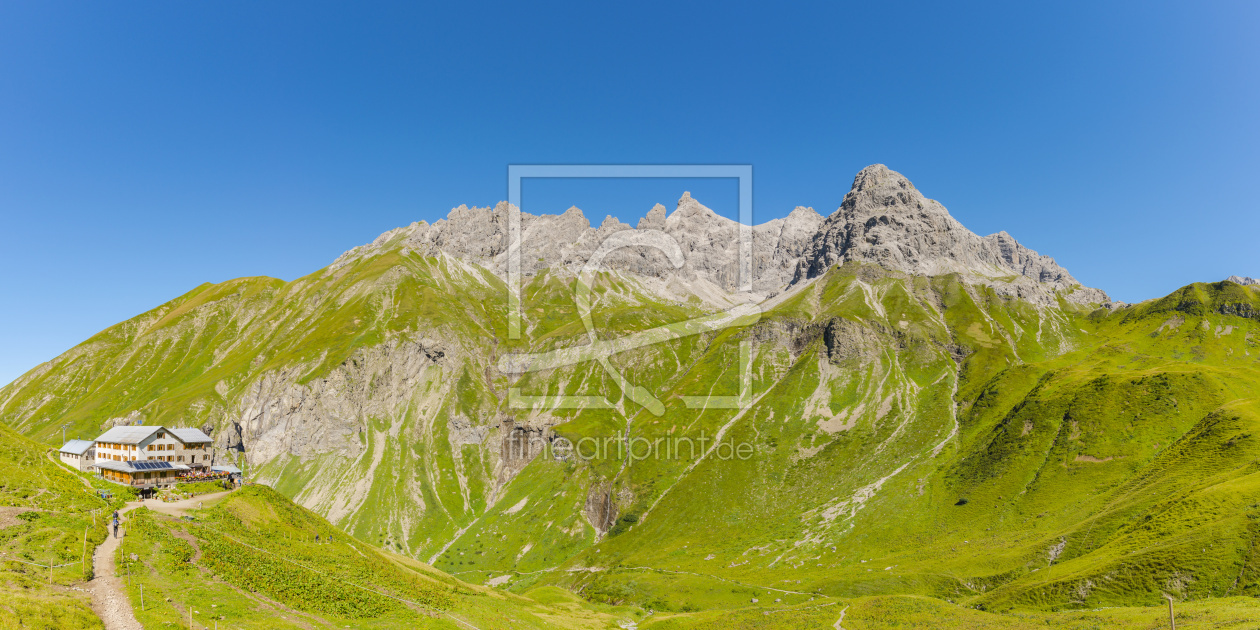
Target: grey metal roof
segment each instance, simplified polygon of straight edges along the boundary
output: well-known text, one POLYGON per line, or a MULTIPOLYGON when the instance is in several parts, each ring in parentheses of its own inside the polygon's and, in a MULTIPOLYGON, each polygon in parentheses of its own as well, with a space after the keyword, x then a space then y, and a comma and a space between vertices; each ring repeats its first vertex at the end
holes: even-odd
POLYGON ((232 465, 223 465, 219 466, 212 466, 211 470, 219 472, 226 472, 232 474, 241 474, 241 469, 236 466, 232 465))
POLYGON ((211 438, 198 429, 194 428, 169 428, 168 431, 183 443, 208 443, 212 441, 211 438))
POLYGON ((96 439, 97 442, 106 442, 124 444, 138 444, 157 431, 167 431, 174 437, 184 443, 211 443, 212 439, 200 430, 195 428, 172 428, 160 426, 142 426, 117 426, 108 430, 96 439))
POLYGON ((97 442, 104 442, 124 444, 138 444, 158 430, 163 428, 159 426, 116 426, 108 430, 96 439, 97 442))
POLYGON ((94 442, 86 440, 73 439, 68 441, 60 448, 60 452, 79 455, 83 455, 86 451, 94 446, 94 442))
POLYGON ((95 463, 96 467, 100 469, 107 469, 121 472, 134 473, 135 471, 129 464, 131 463, 129 462, 99 459, 95 463))

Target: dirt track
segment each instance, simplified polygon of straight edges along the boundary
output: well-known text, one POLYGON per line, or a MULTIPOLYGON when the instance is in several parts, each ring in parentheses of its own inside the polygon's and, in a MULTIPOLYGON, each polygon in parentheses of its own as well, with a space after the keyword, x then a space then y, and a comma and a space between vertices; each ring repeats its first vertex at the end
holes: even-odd
POLYGON ((86 585, 92 596, 92 608, 104 624, 106 630, 143 630, 142 625, 135 618, 131 604, 125 591, 125 577, 115 577, 114 555, 125 535, 126 513, 143 506, 157 512, 173 516, 183 516, 203 502, 211 501, 227 495, 230 491, 208 494, 176 502, 166 503, 153 500, 129 503, 119 511, 123 516, 119 532, 120 538, 114 538, 111 531, 106 541, 97 547, 93 555, 94 578, 86 585))

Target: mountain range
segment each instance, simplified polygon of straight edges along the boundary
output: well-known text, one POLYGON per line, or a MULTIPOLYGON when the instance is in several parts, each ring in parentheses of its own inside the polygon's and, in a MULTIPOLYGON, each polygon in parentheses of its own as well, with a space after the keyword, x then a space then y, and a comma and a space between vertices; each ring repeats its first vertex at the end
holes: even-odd
POLYGON ((752 228, 748 283, 741 274, 740 227, 684 193, 671 213, 658 204, 634 227, 608 216, 596 227, 575 207, 558 216, 520 213, 521 244, 512 248, 509 205, 456 208, 443 220, 394 229, 296 281, 257 277, 205 285, 100 333, 0 389, 0 420, 31 438, 51 443, 66 434, 91 437, 110 426, 136 423, 201 427, 215 439, 215 461, 244 463, 250 475, 362 540, 429 564, 464 580, 516 591, 559 585, 591 601, 679 611, 735 608, 753 600, 912 594, 998 611, 1161 604, 1164 596, 1186 599, 1260 594, 1255 540, 1260 530, 1260 400, 1260 286, 1249 278, 1194 284, 1138 305, 1118 303, 1004 232, 979 237, 900 174, 876 164, 859 172, 840 207, 826 218, 807 207, 752 228), (622 346, 606 358, 517 373, 501 371, 505 357, 582 352, 752 305, 757 317, 622 346), (510 332, 512 254, 520 252, 522 335, 510 332), (703 444, 684 455, 668 446, 683 438, 703 444), (607 253, 600 246, 624 231, 626 246, 607 253), (747 457, 724 457, 719 442, 743 449, 747 457), (740 404, 693 405, 704 394, 740 404), (589 316, 577 296, 589 288, 589 316), (582 443, 615 446, 583 452, 582 443))

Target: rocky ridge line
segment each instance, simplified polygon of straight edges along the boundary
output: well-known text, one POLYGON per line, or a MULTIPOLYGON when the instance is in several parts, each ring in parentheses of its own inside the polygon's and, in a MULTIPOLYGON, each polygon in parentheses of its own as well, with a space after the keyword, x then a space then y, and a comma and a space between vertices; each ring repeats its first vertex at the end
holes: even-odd
MULTIPOLYGON (((966 282, 991 286, 1000 294, 1046 305, 1056 304, 1058 294, 1076 304, 1106 304, 1112 302, 1105 292, 1084 286, 1054 260, 1020 244, 1005 231, 982 237, 958 223, 940 203, 924 197, 907 178, 879 163, 859 171, 840 208, 825 219, 811 208, 797 207, 787 216, 752 227, 753 259, 753 292, 769 297, 795 284, 823 274, 829 267, 854 260, 913 275, 961 274, 966 282)), ((675 271, 661 252, 647 247, 626 248, 606 257, 607 268, 682 285, 677 292, 695 294, 717 300, 738 290, 739 223, 719 215, 684 192, 672 214, 658 203, 634 228, 609 215, 595 228, 576 206, 559 215, 521 213, 521 271, 526 277, 546 270, 576 273, 608 235, 628 229, 658 230, 674 238, 686 256, 685 265, 675 271)), ((335 269, 357 258, 396 247, 430 256, 446 255, 486 267, 500 277, 507 277, 507 218, 511 206, 503 201, 492 208, 460 206, 433 224, 422 221, 384 233, 370 244, 346 252, 331 265, 335 269)))

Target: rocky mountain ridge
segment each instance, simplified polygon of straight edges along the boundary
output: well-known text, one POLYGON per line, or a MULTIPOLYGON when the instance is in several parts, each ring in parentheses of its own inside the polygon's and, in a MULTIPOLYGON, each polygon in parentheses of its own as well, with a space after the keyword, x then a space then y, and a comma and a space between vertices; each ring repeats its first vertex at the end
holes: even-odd
POLYGON ((1226 281, 1233 282, 1241 285, 1248 286, 1260 285, 1260 281, 1254 278, 1235 275, 1231 275, 1226 281))
MULTIPOLYGON (((840 207, 825 219, 811 208, 797 207, 788 216, 752 226, 752 290, 762 298, 776 295, 793 285, 818 276, 830 267, 850 261, 873 263, 890 270, 921 276, 960 273, 966 282, 993 287, 999 294, 1051 306, 1059 295, 1076 304, 1105 304, 1111 301, 1104 291, 1085 287, 1053 259, 1025 247, 1004 231, 981 238, 953 218, 942 204, 923 196, 907 178, 879 163, 860 170, 840 207)), ((608 215, 596 228, 576 206, 559 215, 521 213, 521 271, 526 277, 546 270, 575 274, 609 235, 630 229, 659 231, 684 252, 685 264, 675 270, 661 250, 641 246, 625 248, 605 258, 607 268, 682 285, 683 291, 710 297, 739 290, 739 223, 719 215, 685 192, 671 214, 659 203, 634 227, 608 215)), ((492 208, 460 206, 433 224, 422 221, 384 233, 373 242, 346 252, 333 263, 334 268, 395 246, 429 255, 443 254, 486 267, 501 278, 507 277, 509 203, 501 202, 492 208)))

